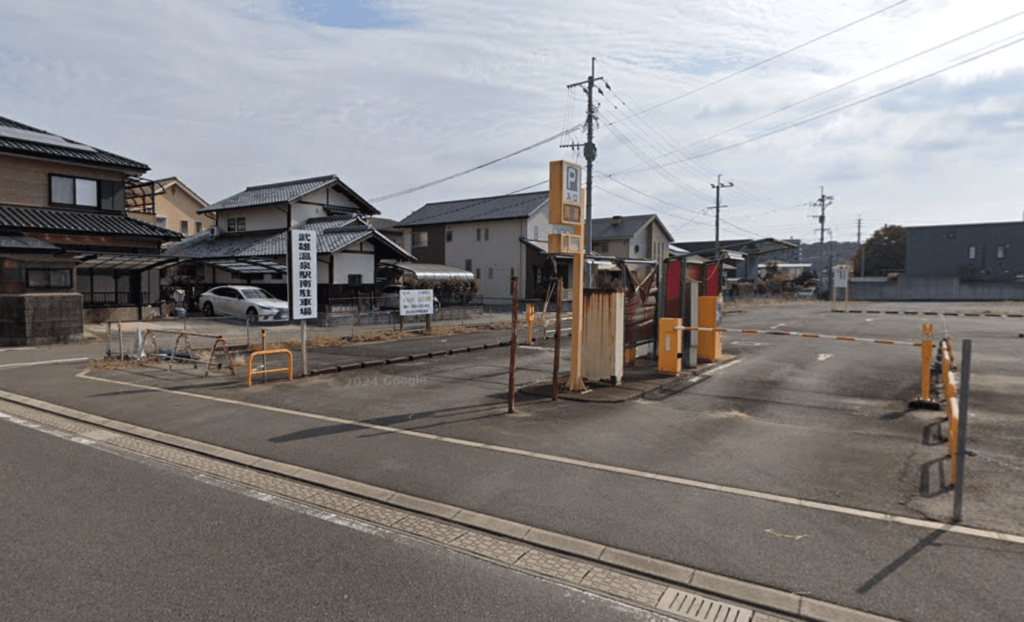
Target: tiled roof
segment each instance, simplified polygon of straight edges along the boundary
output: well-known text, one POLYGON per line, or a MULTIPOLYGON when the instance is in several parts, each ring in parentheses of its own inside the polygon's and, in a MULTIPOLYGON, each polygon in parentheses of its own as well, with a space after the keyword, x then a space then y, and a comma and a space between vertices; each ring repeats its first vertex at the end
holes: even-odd
MULTIPOLYGON (((224 234, 214 237, 212 230, 206 231, 168 247, 166 252, 173 255, 201 259, 255 257, 279 257, 287 255, 287 231, 279 230, 224 234)), ((393 243, 372 227, 354 219, 343 219, 317 218, 309 221, 297 228, 317 231, 317 253, 334 253, 362 239, 371 238, 393 249, 401 256, 412 259, 411 255, 393 243)))
POLYGON ((158 238, 166 240, 182 239, 182 234, 155 225, 131 218, 122 213, 107 213, 0 205, 0 229, 11 229, 19 231, 31 231, 112 235, 158 238))
POLYGON ((651 220, 654 216, 648 214, 644 215, 636 215, 617 217, 593 219, 592 224, 592 240, 604 239, 631 238, 651 220), (614 224, 617 218, 622 222, 614 224))
POLYGON ((345 184, 335 175, 318 177, 249 187, 244 191, 221 200, 200 211, 202 213, 293 202, 319 189, 336 186, 339 191, 355 203, 361 212, 367 215, 376 215, 380 212, 345 184))
POLYGON ((547 207, 548 199, 548 191, 538 192, 426 204, 398 223, 396 227, 404 227, 490 220, 527 218, 539 210, 547 207))
POLYGON ((150 169, 145 164, 28 126, 5 117, 0 116, 0 152, 14 153, 24 155, 126 169, 135 174, 142 174, 150 169))

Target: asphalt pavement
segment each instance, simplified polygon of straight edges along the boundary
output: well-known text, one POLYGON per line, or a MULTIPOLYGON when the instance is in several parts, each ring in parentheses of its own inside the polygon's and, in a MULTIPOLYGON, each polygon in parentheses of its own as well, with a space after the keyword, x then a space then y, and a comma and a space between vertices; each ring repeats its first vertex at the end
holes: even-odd
MULTIPOLYGON (((247 389, 223 375, 204 380, 184 370, 169 373, 159 368, 81 373, 76 364, 0 369, 6 390, 112 418, 435 501, 823 601, 905 620, 1012 620, 1024 607, 1019 594, 1021 545, 1005 535, 1021 534, 1019 480, 1021 426, 1018 412, 1006 408, 1021 401, 1013 376, 1021 361, 1012 318, 947 318, 945 328, 975 340, 978 419, 970 437, 977 453, 969 462, 967 529, 948 527, 949 494, 941 487, 943 447, 923 444, 923 430, 934 422, 935 413, 905 409, 916 390, 920 356, 914 349, 763 336, 726 337, 725 350, 737 359, 688 378, 671 391, 619 404, 558 402, 521 392, 516 414, 505 413, 508 348, 490 348, 349 370, 247 389)), ((820 303, 744 308, 727 315, 727 326, 913 340, 919 330, 919 317, 830 314, 820 303)), ((520 349, 519 384, 541 383, 550 378, 551 353, 545 344, 520 349)))

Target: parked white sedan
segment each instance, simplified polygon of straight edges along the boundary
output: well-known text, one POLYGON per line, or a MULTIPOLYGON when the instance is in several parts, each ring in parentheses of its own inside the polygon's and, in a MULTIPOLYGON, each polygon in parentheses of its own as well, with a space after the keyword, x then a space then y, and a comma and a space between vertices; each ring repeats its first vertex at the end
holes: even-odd
POLYGON ((199 298, 200 307, 206 317, 220 315, 224 316, 245 317, 254 323, 263 320, 287 320, 289 316, 288 303, 276 298, 261 288, 250 286, 240 286, 229 285, 216 287, 201 294, 199 298))

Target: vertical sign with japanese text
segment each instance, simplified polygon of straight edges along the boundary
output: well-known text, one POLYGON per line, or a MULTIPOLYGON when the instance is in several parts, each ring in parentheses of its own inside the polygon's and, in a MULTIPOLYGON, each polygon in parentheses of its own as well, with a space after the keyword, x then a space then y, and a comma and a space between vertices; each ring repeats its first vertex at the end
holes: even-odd
POLYGON ((317 318, 317 253, 316 232, 307 230, 291 230, 290 251, 291 264, 289 268, 291 285, 290 292, 291 299, 290 306, 293 320, 312 319, 317 318))

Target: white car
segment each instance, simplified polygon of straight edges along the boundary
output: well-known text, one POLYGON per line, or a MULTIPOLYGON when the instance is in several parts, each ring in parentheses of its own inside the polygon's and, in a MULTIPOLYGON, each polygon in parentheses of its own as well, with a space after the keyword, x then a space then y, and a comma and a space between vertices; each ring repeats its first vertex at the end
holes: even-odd
POLYGON ((225 316, 244 317, 253 322, 269 320, 287 320, 289 316, 288 303, 276 298, 260 287, 227 285, 215 287, 200 295, 199 300, 200 307, 205 316, 225 316))

